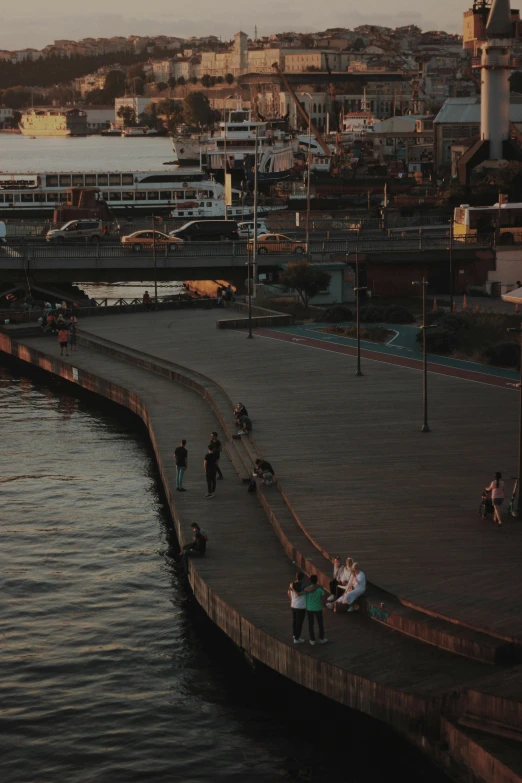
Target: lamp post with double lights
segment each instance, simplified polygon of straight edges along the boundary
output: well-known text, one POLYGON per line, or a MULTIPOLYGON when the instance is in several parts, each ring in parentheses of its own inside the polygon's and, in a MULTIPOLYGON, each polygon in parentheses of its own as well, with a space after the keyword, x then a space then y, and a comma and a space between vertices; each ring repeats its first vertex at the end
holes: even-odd
POLYGON ((357 352, 357 367, 355 375, 359 377, 363 375, 361 368, 360 330, 360 291, 366 291, 368 287, 359 285, 359 255, 358 246, 356 245, 355 255, 356 273, 356 283, 354 290, 356 297, 356 330, 357 352))
POLYGON ((234 97, 232 94, 224 98, 224 160, 223 164, 224 172, 224 216, 225 220, 228 220, 227 200, 226 195, 227 197, 227 171, 228 167, 227 162, 227 124, 226 101, 234 97))
POLYGON ((423 277, 422 281, 412 281, 412 285, 422 286, 422 317, 423 321, 421 326, 423 351, 423 425, 421 429, 422 432, 430 432, 430 428, 428 424, 428 397, 427 374, 427 357, 426 334, 427 330, 431 328, 436 328, 437 324, 431 325, 426 325, 426 295, 428 284, 427 280, 423 277))
POLYGON ((309 92, 305 92, 304 95, 308 96, 309 100, 308 123, 308 144, 307 167, 307 179, 306 202, 306 253, 309 257, 309 235, 310 213, 310 190, 311 168, 311 125, 312 97, 309 92))
POLYGON ((517 475, 518 489, 517 514, 519 518, 522 518, 522 494, 521 490, 522 486, 522 409, 522 327, 517 327, 513 328, 508 328, 506 332, 519 334, 521 342, 520 373, 519 393, 520 397, 519 406, 519 422, 518 445, 518 471, 517 475))

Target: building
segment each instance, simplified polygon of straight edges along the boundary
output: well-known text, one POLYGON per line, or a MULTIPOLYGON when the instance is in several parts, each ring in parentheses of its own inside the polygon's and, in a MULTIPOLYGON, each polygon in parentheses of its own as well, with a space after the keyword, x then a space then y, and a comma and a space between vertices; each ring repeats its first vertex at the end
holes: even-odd
POLYGON ((0 127, 2 128, 11 127, 13 118, 14 117, 14 113, 13 109, 4 106, 0 106, 0 127))
POLYGON ((122 120, 118 113, 122 107, 130 107, 134 112, 137 121, 145 110, 146 106, 151 102, 150 98, 142 96, 126 96, 115 99, 114 114, 114 121, 119 125, 122 121, 122 120))
POLYGON ((84 110, 87 116, 87 127, 89 132, 96 132, 108 128, 114 120, 114 108, 111 106, 85 106, 84 110))
POLYGON ((393 117, 375 123, 371 137, 373 141, 375 158, 383 163, 393 160, 402 160, 406 165, 418 163, 428 163, 433 161, 434 144, 433 127, 433 116, 417 117, 408 114, 407 116, 393 117))

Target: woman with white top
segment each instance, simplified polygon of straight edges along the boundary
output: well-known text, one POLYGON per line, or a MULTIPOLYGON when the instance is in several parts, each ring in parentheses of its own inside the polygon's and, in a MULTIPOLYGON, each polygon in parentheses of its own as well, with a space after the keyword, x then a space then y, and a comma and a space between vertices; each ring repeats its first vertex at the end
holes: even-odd
POLYGON ((502 523, 500 508, 504 499, 504 481, 501 480, 501 473, 496 471, 494 480, 486 489, 486 491, 491 491, 491 496, 494 509, 494 517, 497 521, 499 527, 502 523))
POLYGON ((366 589, 366 581, 365 574, 359 568, 356 562, 352 569, 352 577, 348 587, 343 595, 334 602, 327 604, 327 607, 332 609, 337 612, 342 611, 352 612, 355 611, 353 604, 359 597, 365 593, 366 589))

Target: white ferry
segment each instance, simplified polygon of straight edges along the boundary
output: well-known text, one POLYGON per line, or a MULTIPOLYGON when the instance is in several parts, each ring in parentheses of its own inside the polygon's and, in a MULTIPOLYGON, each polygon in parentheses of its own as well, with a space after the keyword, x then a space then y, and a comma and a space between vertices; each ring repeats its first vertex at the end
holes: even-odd
POLYGON ((142 126, 135 126, 133 127, 126 127, 122 129, 121 134, 124 137, 136 138, 151 137, 158 136, 159 135, 157 130, 142 126))
POLYGON ((342 137, 343 141, 354 141, 362 138, 369 133, 373 132, 376 121, 376 118, 369 112, 362 111, 360 112, 351 112, 343 114, 342 119, 342 137))
POLYGON ((33 137, 42 136, 57 136, 62 137, 87 135, 88 130, 87 123, 87 113, 80 109, 73 108, 69 109, 31 109, 22 114, 19 126, 22 135, 33 137))
MULTIPOLYGON (((65 172, 20 174, 0 173, 0 218, 13 217, 52 216, 53 209, 66 201, 67 190, 75 187, 99 189, 101 195, 113 212, 123 215, 135 212, 148 214, 169 212, 173 218, 202 217, 222 217, 224 213, 224 187, 215 181, 205 172, 168 172, 158 171, 65 172)), ((228 206, 228 216, 250 215, 251 208, 245 205, 245 194, 237 189, 232 189, 232 206, 228 206)))

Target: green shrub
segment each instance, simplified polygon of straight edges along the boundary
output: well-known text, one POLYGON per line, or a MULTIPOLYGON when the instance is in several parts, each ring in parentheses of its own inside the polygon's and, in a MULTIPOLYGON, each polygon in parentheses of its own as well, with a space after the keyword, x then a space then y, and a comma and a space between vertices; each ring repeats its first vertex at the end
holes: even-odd
POLYGON ((360 308, 360 321, 365 323, 369 323, 382 322, 384 319, 384 311, 383 309, 373 305, 368 305, 360 308))
POLYGON ((438 322, 442 328, 456 333, 462 329, 467 329, 469 326, 469 322, 466 317, 455 313, 448 313, 439 318, 438 322))
MULTIPOLYGON (((431 330, 427 330, 426 335, 426 341, 427 351, 431 353, 444 354, 449 354, 458 347, 458 336, 456 332, 442 328, 438 328, 431 330)), ((417 341, 422 344, 422 330, 420 330, 417 336, 417 341)))
POLYGON ((513 342, 500 342, 493 345, 489 346, 484 350, 482 355, 484 360, 488 363, 496 366, 511 367, 520 367, 520 344, 513 342))
POLYGON ((354 317, 352 311, 348 306, 341 304, 335 304, 330 306, 324 311, 323 320, 329 323, 340 323, 346 321, 353 321, 354 317))
POLYGON ((385 308, 383 320, 388 323, 397 324, 409 324, 414 323, 416 319, 413 313, 405 307, 398 305, 391 305, 385 308))

